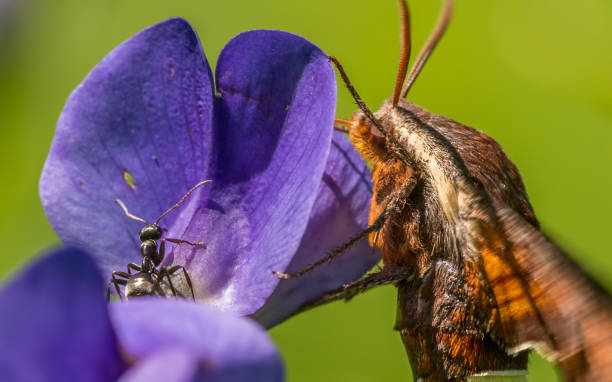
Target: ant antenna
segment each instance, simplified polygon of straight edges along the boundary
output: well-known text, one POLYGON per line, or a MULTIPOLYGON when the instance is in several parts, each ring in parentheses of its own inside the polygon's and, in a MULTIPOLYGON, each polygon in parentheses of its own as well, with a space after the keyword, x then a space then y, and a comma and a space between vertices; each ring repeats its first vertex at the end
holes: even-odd
POLYGON ((401 90, 406 77, 407 69, 411 51, 410 15, 409 13, 408 6, 405 0, 397 0, 400 8, 400 20, 401 24, 400 37, 400 57, 392 101, 392 104, 395 109, 399 101, 401 90))
POLYGON ((120 206, 123 210, 126 216, 132 219, 143 223, 146 225, 148 225, 148 223, 143 219, 131 214, 128 210, 124 203, 119 199, 116 199, 115 202, 120 205, 120 206))
POLYGON ((202 185, 212 182, 212 180, 204 180, 193 187, 173 206, 162 214, 155 222, 155 224, 158 224, 160 220, 172 211, 181 205, 189 196, 189 195, 202 185))
POLYGON ((405 98, 411 87, 420 73, 425 63, 431 54, 444 33, 449 23, 454 6, 454 0, 445 0, 441 15, 435 27, 413 65, 401 93, 401 97, 405 98))

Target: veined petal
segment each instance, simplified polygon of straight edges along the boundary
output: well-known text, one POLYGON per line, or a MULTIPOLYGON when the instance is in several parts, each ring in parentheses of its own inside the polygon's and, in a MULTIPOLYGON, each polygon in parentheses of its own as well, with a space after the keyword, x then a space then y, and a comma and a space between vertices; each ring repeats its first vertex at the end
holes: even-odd
MULTIPOLYGON (((123 269, 128 262, 139 260, 138 233, 143 224, 129 219, 114 201, 120 198, 132 213, 150 222, 175 203, 194 185, 203 179, 210 157, 213 85, 211 72, 195 32, 187 22, 181 19, 170 19, 142 31, 117 47, 96 66, 70 96, 60 117, 40 182, 40 195, 48 219, 62 241, 66 244, 83 248, 93 255, 106 274, 116 269, 123 269)), ((164 219, 164 226, 172 226, 174 222, 187 220, 180 214, 191 214, 187 208, 164 219)), ((198 191, 205 196, 206 187, 198 191)))
POLYGON ((214 163, 209 173, 213 179, 209 205, 195 215, 185 233, 189 237, 203 231, 206 249, 180 248, 177 262, 187 265, 193 278, 197 297, 220 308, 239 314, 251 314, 263 305, 279 282, 271 273, 275 270, 284 270, 296 252, 307 224, 329 153, 336 99, 335 75, 327 57, 321 50, 301 37, 284 32, 259 30, 241 34, 228 43, 221 54, 217 66, 218 91, 221 96, 215 103, 214 163))
MULTIPOLYGON (((307 267, 364 230, 368 225, 368 214, 372 191, 371 174, 366 164, 343 133, 335 132, 323 179, 318 191, 317 198, 311 213, 309 223, 299 249, 286 272, 297 272, 307 267)), ((265 327, 269 328, 279 323, 300 308, 304 304, 326 292, 340 287, 344 284, 357 280, 380 260, 380 253, 374 253, 368 244, 367 238, 365 238, 332 262, 328 263, 301 277, 281 281, 265 305, 253 317, 265 327)))
MULTIPOLYGON (((144 298, 125 304, 111 304, 111 316, 124 352, 131 358, 144 363, 136 368, 135 375, 148 375, 159 367, 147 359, 159 359, 160 354, 168 354, 177 359, 179 369, 176 372, 188 377, 192 366, 194 379, 182 379, 193 381, 282 381, 284 376, 283 364, 275 346, 262 328, 249 319, 239 317, 188 301, 153 298, 144 298)), ((167 369, 173 366, 166 361, 162 363, 167 369)))
POLYGON ((197 372, 199 360, 187 349, 180 347, 170 347, 156 352, 147 358, 140 361, 129 369, 119 378, 117 382, 138 382, 142 381, 153 382, 165 382, 169 381, 176 382, 193 382, 197 381, 197 372))

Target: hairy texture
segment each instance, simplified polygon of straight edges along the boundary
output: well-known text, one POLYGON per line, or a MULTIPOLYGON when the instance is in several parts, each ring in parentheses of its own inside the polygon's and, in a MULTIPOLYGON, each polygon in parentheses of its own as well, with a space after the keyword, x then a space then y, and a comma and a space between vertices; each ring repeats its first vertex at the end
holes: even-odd
POLYGON ((380 232, 370 235, 371 244, 381 248, 385 269, 412 267, 416 279, 399 282, 398 314, 396 328, 400 332, 412 365, 415 378, 425 381, 463 380, 474 373, 526 368, 528 349, 534 348, 559 363, 569 380, 585 380, 601 378, 597 373, 611 367, 612 342, 608 337, 596 341, 595 328, 612 325, 611 298, 538 231, 539 226, 517 169, 494 140, 483 133, 442 116, 432 114, 416 105, 403 101, 395 109, 388 100, 375 115, 381 124, 399 143, 408 154, 408 163, 400 158, 361 111, 354 114, 350 137, 358 151, 373 164, 374 193, 370 213, 371 223, 378 217, 407 181, 417 181, 402 210, 392 215, 380 232), (558 285, 575 290, 565 294, 558 285))

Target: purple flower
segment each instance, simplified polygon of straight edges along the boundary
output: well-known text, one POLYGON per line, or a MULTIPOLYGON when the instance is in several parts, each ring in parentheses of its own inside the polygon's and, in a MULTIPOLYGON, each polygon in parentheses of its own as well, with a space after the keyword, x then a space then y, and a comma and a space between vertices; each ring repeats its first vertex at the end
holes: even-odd
POLYGON ((199 181, 212 179, 160 223, 168 229, 163 236, 207 243, 202 247, 169 245, 163 264, 183 264, 192 278, 197 299, 222 310, 244 315, 256 313, 261 322, 269 327, 281 321, 306 302, 324 292, 358 278, 379 260, 371 254, 365 240, 342 258, 302 278, 282 282, 270 272, 300 269, 366 227, 370 193, 368 169, 343 134, 332 132, 336 95, 335 74, 324 52, 303 38, 285 32, 260 30, 242 33, 229 42, 220 55, 216 70, 216 88, 198 38, 188 23, 181 19, 170 19, 144 30, 120 45, 102 60, 70 96, 61 115, 40 183, 40 194, 49 221, 65 244, 82 248, 91 253, 108 278, 113 270, 125 270, 127 262, 139 262, 138 236, 142 224, 129 219, 113 201, 120 198, 132 213, 151 223, 199 181))
POLYGON ((4 307, 0 322, 0 366, 3 380, 15 382, 36 381, 88 382, 127 381, 283 381, 282 361, 274 345, 261 328, 249 320, 217 311, 205 306, 184 301, 149 298, 126 304, 107 304, 103 297, 104 283, 95 264, 85 253, 74 249, 61 249, 37 260, 0 290, 0 305, 4 307), (181 325, 175 325, 180 318, 181 325))

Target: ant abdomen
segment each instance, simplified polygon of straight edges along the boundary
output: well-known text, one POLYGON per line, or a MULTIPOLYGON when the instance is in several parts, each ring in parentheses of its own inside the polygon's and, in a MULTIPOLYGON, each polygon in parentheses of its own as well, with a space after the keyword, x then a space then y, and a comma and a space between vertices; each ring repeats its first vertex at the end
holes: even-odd
POLYGON ((127 300, 134 297, 144 296, 148 296, 153 295, 155 291, 155 287, 156 283, 150 273, 145 272, 141 272, 135 275, 134 275, 127 281, 124 292, 127 300))

